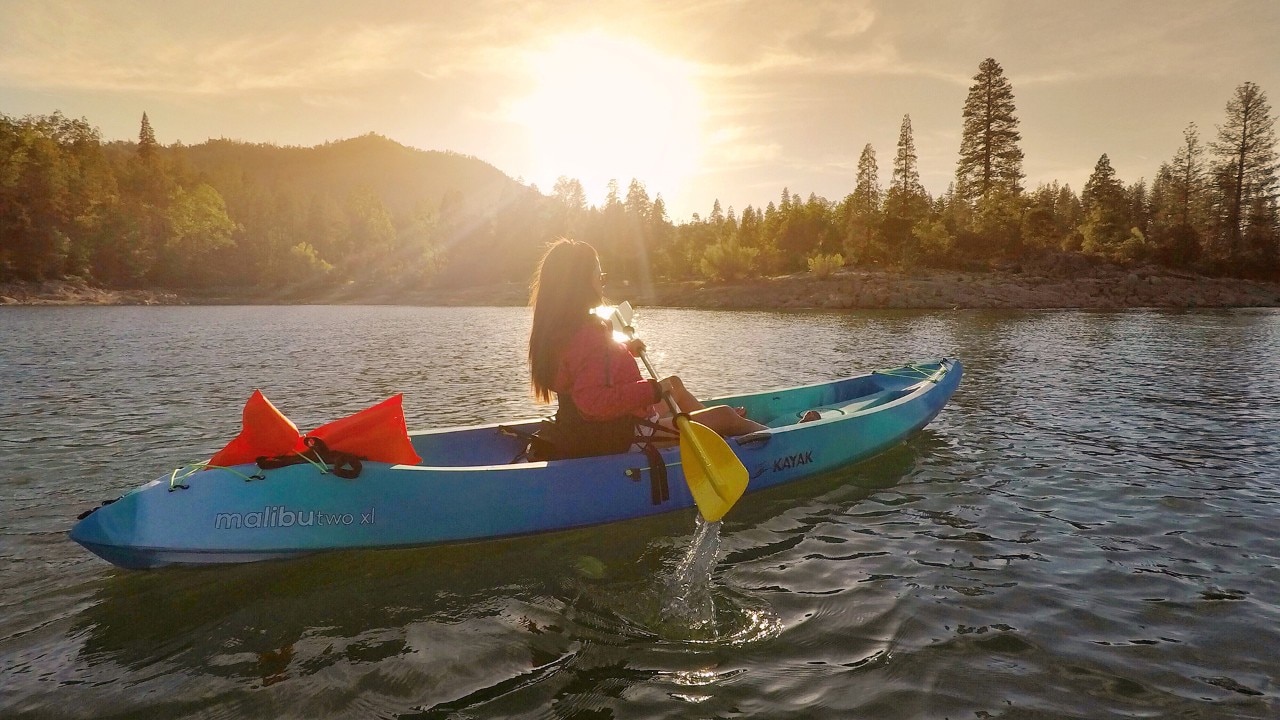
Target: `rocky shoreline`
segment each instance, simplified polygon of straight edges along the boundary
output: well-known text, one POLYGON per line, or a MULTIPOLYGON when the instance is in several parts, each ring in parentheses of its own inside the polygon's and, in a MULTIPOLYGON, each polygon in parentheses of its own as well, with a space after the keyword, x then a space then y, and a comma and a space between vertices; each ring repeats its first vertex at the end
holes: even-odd
POLYGON ((166 291, 109 289, 94 286, 79 278, 55 281, 0 283, 0 306, 11 305, 173 305, 187 304, 178 294, 166 291))
MULTIPOLYGON (((715 283, 703 281, 661 282, 648 287, 626 286, 608 288, 612 297, 650 306, 759 310, 776 309, 1073 309, 1280 307, 1280 283, 1204 276, 1149 267, 1132 269, 1104 266, 1081 272, 1027 271, 1017 267, 988 272, 844 270, 822 279, 806 273, 736 282, 715 283)), ((321 289, 226 289, 193 293, 147 290, 118 290, 98 288, 77 280, 0 284, 0 305, 393 304, 431 306, 521 306, 527 302, 528 287, 521 282, 468 288, 431 288, 419 290, 357 290, 353 284, 321 289)))
POLYGON ((675 288, 657 288, 649 304, 734 309, 1074 309, 1280 307, 1280 283, 1177 274, 1151 269, 1105 272, 1077 278, 1017 274, 939 271, 915 274, 869 271, 847 271, 822 279, 805 276, 775 278, 766 285, 749 283, 714 286, 691 282, 675 288))

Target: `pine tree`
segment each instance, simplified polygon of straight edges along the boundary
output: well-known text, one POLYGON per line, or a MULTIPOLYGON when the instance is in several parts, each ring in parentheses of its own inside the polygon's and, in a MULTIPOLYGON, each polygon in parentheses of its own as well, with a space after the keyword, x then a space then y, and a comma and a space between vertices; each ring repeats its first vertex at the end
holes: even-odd
POLYGON ((920 181, 910 115, 904 115, 893 166, 891 184, 885 199, 882 225, 884 241, 893 249, 889 251, 905 264, 914 263, 915 251, 912 227, 927 214, 929 199, 920 181))
POLYGON ((1083 236, 1083 250, 1089 253, 1116 258, 1127 231, 1128 204, 1123 184, 1118 180, 1107 155, 1103 154, 1096 163, 1095 168, 1085 185, 1081 196, 1084 213, 1084 219, 1080 229, 1083 236))
POLYGON ((1280 262, 1280 212, 1274 199, 1268 199, 1256 194, 1252 200, 1246 224, 1247 228, 1242 239, 1242 261, 1245 267, 1246 273, 1264 276, 1273 276, 1280 262))
POLYGON ((1183 132, 1183 143, 1170 163, 1163 164, 1152 187, 1152 222, 1151 235, 1158 261, 1176 267, 1186 267, 1198 258, 1207 228, 1206 201, 1206 174, 1203 143, 1199 140, 1198 127, 1191 122, 1183 132))
POLYGON ((964 124, 956 176, 957 193, 963 201, 972 203, 998 190, 1015 194, 1021 193, 1023 154, 1018 145, 1020 139, 1011 83, 1004 77, 1002 67, 991 57, 982 62, 971 86, 963 110, 964 124))
POLYGON ((896 192, 899 197, 908 197, 922 195, 924 191, 920 183, 917 156, 915 151, 911 121, 909 114, 904 116, 900 129, 900 133, 893 168, 890 193, 896 192))
POLYGON ((875 246, 877 231, 879 227, 883 192, 880 185, 878 166, 873 145, 866 144, 858 160, 856 185, 853 192, 845 201, 845 237, 844 249, 854 263, 867 260, 875 246))
POLYGON ((1220 259, 1237 263, 1241 258, 1242 244, 1248 223, 1247 211, 1254 205, 1255 198, 1263 198, 1263 206, 1276 198, 1277 171, 1276 136, 1274 130, 1274 120, 1265 94, 1255 83, 1247 82, 1237 88, 1234 97, 1228 102, 1226 122, 1218 127, 1218 139, 1211 147, 1217 158, 1215 173, 1221 194, 1217 251, 1220 259))
POLYGON ((1086 182, 1081 197, 1084 212, 1088 213, 1102 205, 1116 202, 1123 191, 1123 187, 1117 178, 1108 156, 1105 152, 1096 163, 1093 172, 1086 182))
POLYGON ((155 157, 158 144, 147 114, 143 112, 139 134, 138 155, 145 163, 150 163, 155 157))
POLYGON ((708 217, 708 222, 714 226, 720 226, 725 222, 725 218, 720 201, 717 197, 714 201, 710 215, 708 217))
POLYGON ((1136 229, 1145 236, 1149 233, 1151 216, 1151 202, 1149 190, 1144 179, 1140 179, 1126 189, 1126 200, 1128 207, 1128 213, 1127 224, 1131 227, 1136 229))
POLYGON ((1029 195, 1027 209, 1022 221, 1021 235, 1026 244, 1034 248, 1047 249, 1060 249, 1064 236, 1059 221, 1059 204, 1061 197, 1061 189, 1056 181, 1050 184, 1042 185, 1029 195))
POLYGON ((1145 178, 1140 180, 1124 189, 1124 207, 1123 226, 1127 231, 1120 248, 1120 255, 1123 259, 1131 261, 1144 261, 1150 259, 1153 253, 1153 248, 1149 240, 1152 210, 1152 206, 1145 178))

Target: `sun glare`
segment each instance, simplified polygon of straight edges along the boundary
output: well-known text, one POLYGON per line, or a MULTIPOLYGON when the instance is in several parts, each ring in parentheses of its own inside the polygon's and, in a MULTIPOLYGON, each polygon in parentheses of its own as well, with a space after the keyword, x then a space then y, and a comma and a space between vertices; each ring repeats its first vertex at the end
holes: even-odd
POLYGON ((687 65, 641 44, 597 33, 559 38, 532 57, 530 68, 535 79, 531 93, 512 106, 512 119, 527 130, 535 164, 531 179, 546 193, 561 175, 581 181, 591 204, 602 204, 609 179, 616 180, 623 196, 632 177, 644 184, 652 197, 659 192, 670 198, 699 166, 701 98, 687 65))

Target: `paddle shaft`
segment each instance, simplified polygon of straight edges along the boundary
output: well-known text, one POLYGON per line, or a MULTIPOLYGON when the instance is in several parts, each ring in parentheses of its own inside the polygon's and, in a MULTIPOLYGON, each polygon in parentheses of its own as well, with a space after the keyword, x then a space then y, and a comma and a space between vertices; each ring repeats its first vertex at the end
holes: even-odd
MULTIPOLYGON (((631 308, 629 303, 625 302, 613 309, 612 317, 615 327, 620 330, 629 338, 634 341, 636 338, 634 329, 631 325, 631 308)), ((639 356, 642 362, 655 382, 659 384, 660 393, 674 416, 680 416, 681 410, 669 391, 661 387, 661 380, 653 365, 648 358, 645 351, 641 349, 639 356)))
POLYGON ((659 385, 659 391, 671 410, 674 416, 680 414, 680 409, 669 391, 661 387, 661 381, 655 369, 649 360, 645 351, 641 351, 639 356, 651 376, 659 385))

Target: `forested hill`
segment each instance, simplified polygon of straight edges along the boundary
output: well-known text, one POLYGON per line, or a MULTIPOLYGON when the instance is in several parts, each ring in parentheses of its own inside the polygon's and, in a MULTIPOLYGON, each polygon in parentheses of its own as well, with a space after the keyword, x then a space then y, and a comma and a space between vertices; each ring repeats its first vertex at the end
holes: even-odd
POLYGON ((545 198, 481 160, 453 153, 416 150, 373 134, 305 149, 215 139, 195 146, 159 146, 144 114, 138 143, 102 143, 98 130, 85 121, 55 115, 14 119, 0 115, 0 280, 83 277, 107 286, 185 288, 369 283, 421 286, 443 276, 460 283, 527 278, 534 253, 547 238, 527 223, 510 223, 534 232, 497 238, 504 217, 540 206, 545 198), (514 261, 479 263, 474 258, 495 253, 514 261))
MULTIPOLYGON (((180 155, 193 171, 208 178, 217 186, 231 187, 238 178, 244 178, 263 188, 292 188, 295 193, 306 196, 345 197, 360 188, 371 190, 394 216, 408 215, 424 202, 434 211, 448 194, 456 193, 470 206, 481 208, 495 206, 501 198, 517 191, 518 184, 495 167, 478 159, 456 153, 413 149, 376 134, 311 147, 289 147, 218 140, 169 151, 180 155)), ((135 143, 118 143, 117 148, 127 154, 137 153, 135 143)))
POLYGON ((983 60, 965 103, 955 182, 937 197, 921 186, 910 116, 904 116, 886 187, 874 147, 864 146, 846 196, 835 201, 781 187, 778 201, 737 211, 716 201, 707 216, 672 224, 661 196, 651 197, 641 181, 612 185, 601 206, 588 206, 581 182, 562 178, 547 194, 511 179, 481 160, 452 153, 419 151, 373 134, 305 149, 216 140, 193 146, 160 146, 144 113, 137 143, 104 143, 90 122, 55 114, 16 119, 0 114, 0 281, 76 277, 110 287, 198 288, 215 287, 293 288, 293 298, 323 297, 307 289, 376 287, 382 296, 433 285, 467 286, 528 280, 543 244, 563 235, 592 242, 615 281, 646 282, 652 278, 728 280, 809 271, 822 274, 840 267, 959 268, 1015 267, 1082 255, 1093 261, 1272 279, 1280 276, 1280 174, 1274 116, 1263 89, 1248 81, 1237 87, 1214 134, 1204 139, 1194 122, 1169 142, 1170 156, 1151 180, 1122 181, 1103 153, 1080 192, 1054 181, 1026 189, 1013 89, 997 61, 983 60))

